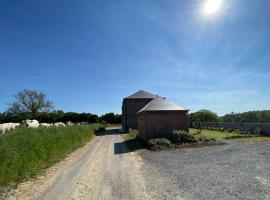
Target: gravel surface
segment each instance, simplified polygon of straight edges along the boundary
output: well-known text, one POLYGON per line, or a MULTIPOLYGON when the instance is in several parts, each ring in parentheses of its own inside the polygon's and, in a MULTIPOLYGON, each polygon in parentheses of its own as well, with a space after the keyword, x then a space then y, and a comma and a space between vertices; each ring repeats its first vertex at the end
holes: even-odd
POLYGON ((229 145, 197 148, 187 148, 154 152, 150 151, 146 151, 141 154, 145 166, 143 170, 144 176, 147 177, 147 186, 159 191, 164 194, 169 191, 170 196, 164 196, 164 199, 172 199, 172 194, 177 195, 177 191, 186 199, 226 199, 230 200, 235 199, 250 199, 263 200, 270 199, 270 142, 258 142, 254 143, 248 142, 228 141, 229 145), (158 180, 156 184, 151 180, 158 180), (160 186, 162 181, 163 187, 160 186))

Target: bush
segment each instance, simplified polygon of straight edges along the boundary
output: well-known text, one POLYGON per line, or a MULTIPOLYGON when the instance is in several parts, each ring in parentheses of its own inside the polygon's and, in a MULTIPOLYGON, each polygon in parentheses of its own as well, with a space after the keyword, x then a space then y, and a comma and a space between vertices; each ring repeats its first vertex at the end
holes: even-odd
POLYGON ((248 130, 238 129, 226 128, 210 127, 205 127, 202 129, 216 131, 231 133, 243 135, 247 135, 258 134, 259 132, 255 130, 248 130))
POLYGON ((199 141, 199 138, 192 134, 186 131, 182 131, 177 130, 173 131, 173 138, 176 143, 195 143, 199 141))
POLYGON ((169 140, 166 138, 153 138, 149 140, 148 143, 150 146, 159 145, 165 146, 169 146, 171 144, 170 140, 169 140))

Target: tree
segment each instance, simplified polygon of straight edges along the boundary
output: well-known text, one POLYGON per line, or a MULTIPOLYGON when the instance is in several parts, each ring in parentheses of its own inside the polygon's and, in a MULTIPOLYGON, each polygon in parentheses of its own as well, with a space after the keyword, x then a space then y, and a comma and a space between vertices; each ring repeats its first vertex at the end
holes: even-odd
POLYGON ((209 110, 204 109, 197 112, 193 113, 190 114, 192 122, 214 122, 218 121, 218 115, 209 110))
POLYGON ((49 112, 53 107, 53 103, 46 98, 46 94, 33 90, 29 90, 25 89, 21 91, 14 95, 15 100, 12 104, 11 102, 8 112, 16 114, 23 113, 31 113, 33 119, 34 118, 38 112, 49 112))
POLYGON ((118 114, 115 114, 111 112, 109 113, 107 113, 103 115, 100 117, 101 121, 105 121, 107 123, 116 124, 120 124, 122 119, 122 116, 118 114))
POLYGON ((260 111, 250 111, 242 113, 237 113, 227 114, 221 117, 220 118, 221 121, 226 122, 239 122, 256 123, 269 123, 270 121, 270 110, 264 110, 260 111))

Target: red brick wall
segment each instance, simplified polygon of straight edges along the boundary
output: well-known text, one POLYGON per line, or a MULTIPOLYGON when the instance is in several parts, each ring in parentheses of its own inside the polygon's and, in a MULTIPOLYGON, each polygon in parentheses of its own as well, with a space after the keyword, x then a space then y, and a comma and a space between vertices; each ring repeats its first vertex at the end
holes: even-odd
POLYGON ((131 128, 137 129, 137 112, 141 109, 153 99, 125 99, 123 100, 122 109, 122 127, 126 129, 131 128))
POLYGON ((138 125, 139 135, 141 139, 145 140, 147 139, 146 136, 146 123, 147 125, 146 120, 146 112, 142 112, 138 114, 138 125))
POLYGON ((143 139, 147 139, 161 135, 167 134, 171 134, 174 130, 184 130, 188 129, 189 125, 189 119, 187 115, 186 116, 186 111, 153 111, 151 112, 145 112, 139 113, 138 118, 138 126, 140 137, 143 139))

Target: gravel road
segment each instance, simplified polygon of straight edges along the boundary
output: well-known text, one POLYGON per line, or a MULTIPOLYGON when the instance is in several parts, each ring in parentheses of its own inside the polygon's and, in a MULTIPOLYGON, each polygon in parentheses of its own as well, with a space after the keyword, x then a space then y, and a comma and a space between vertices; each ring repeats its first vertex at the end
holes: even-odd
POLYGON ((228 145, 194 148, 185 148, 162 151, 151 151, 145 150, 138 153, 128 152, 126 147, 116 129, 106 131, 103 135, 95 137, 90 143, 70 156, 67 160, 60 163, 54 167, 46 174, 35 182, 23 184, 15 193, 16 199, 44 199, 42 200, 63 199, 81 200, 88 199, 102 199, 107 200, 114 199, 118 200, 135 199, 157 199, 161 200, 170 199, 249 199, 270 199, 270 142, 253 143, 230 141, 228 145))
MULTIPOLYGON (((145 151, 141 156, 143 160, 145 168, 143 170, 146 176, 148 172, 148 179, 166 179, 165 185, 175 186, 177 191, 181 191, 183 199, 214 199, 212 200, 220 199, 225 200, 240 199, 265 200, 270 199, 270 142, 241 142, 231 140, 228 145, 217 146, 197 148, 183 148, 183 149, 153 152, 145 151), (153 168, 155 173, 149 173, 153 168)), ((146 185, 148 188, 152 185, 146 185)))
POLYGON ((149 199, 144 183, 144 179, 140 171, 142 164, 139 157, 131 153, 129 154, 125 154, 127 151, 126 147, 117 131, 113 129, 111 130, 107 130, 105 134, 96 137, 90 147, 78 161, 77 163, 61 173, 59 177, 46 193, 40 198, 44 200, 59 199, 71 199, 75 200, 80 199, 80 200, 87 199, 149 199))

